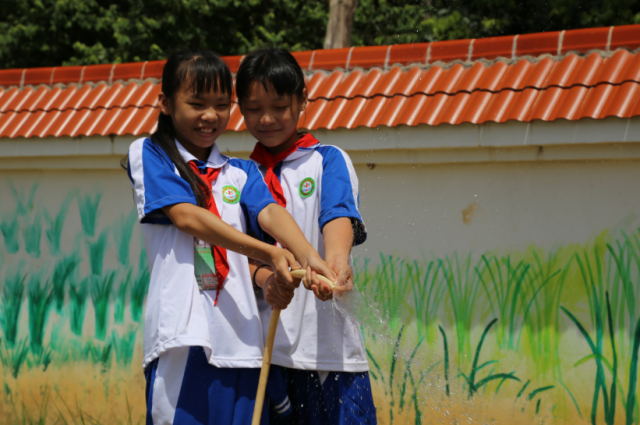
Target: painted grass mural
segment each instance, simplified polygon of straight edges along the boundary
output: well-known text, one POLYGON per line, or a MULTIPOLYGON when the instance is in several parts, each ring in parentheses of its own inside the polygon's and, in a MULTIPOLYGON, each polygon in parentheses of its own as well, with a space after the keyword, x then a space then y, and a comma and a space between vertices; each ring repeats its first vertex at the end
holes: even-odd
POLYGON ((142 413, 138 410, 134 419, 133 401, 139 406, 144 397, 139 365, 141 361, 141 323, 149 276, 144 252, 135 253, 136 261, 131 261, 130 244, 136 219, 134 211, 122 215, 101 229, 98 222, 101 193, 83 194, 73 190, 63 199, 59 210, 52 212, 36 202, 37 184, 26 193, 18 191, 10 182, 14 211, 2 212, 0 226, 3 238, 3 247, 0 251, 0 329, 0 359, 3 380, 0 414, 5 423, 94 423, 141 422, 142 413), (66 219, 69 209, 78 206, 81 223, 67 223, 66 219), (105 256, 110 249, 116 254, 117 268, 105 269, 105 256), (62 230, 75 233, 74 243, 67 248, 61 245, 62 230))
MULTIPOLYGON (((534 246, 522 252, 452 253, 439 258, 403 259, 383 254, 375 261, 357 259, 355 280, 359 291, 337 306, 360 319, 367 348, 380 424, 475 423, 532 423, 639 424, 640 410, 637 398, 640 330, 640 229, 624 231, 603 231, 580 244, 558 246, 550 252, 534 246)), ((127 209, 114 217, 100 216, 101 191, 69 191, 56 211, 38 202, 38 184, 21 191, 8 181, 12 194, 0 206, 0 370, 0 423, 144 423, 144 381, 141 365, 143 308, 149 279, 145 251, 131 250, 132 240, 139 238, 134 211, 127 209), (71 222, 67 216, 74 207, 79 219, 71 222)))
POLYGON ((388 363, 389 372, 385 375, 378 359, 369 351, 372 369, 380 375, 373 378, 384 388, 390 404, 387 420, 392 424, 395 411, 401 412, 406 390, 414 404, 415 423, 421 423, 426 411, 433 412, 428 399, 438 402, 437 393, 452 397, 451 385, 457 385, 459 398, 466 394, 468 401, 480 394, 493 394, 492 401, 505 392, 518 404, 527 399, 536 406, 521 406, 535 414, 573 423, 580 420, 593 424, 638 423, 640 414, 637 399, 638 352, 640 345, 640 321, 636 307, 640 285, 640 229, 612 240, 605 231, 585 246, 567 246, 545 254, 541 249, 533 247, 526 252, 505 254, 485 253, 478 257, 453 255, 420 263, 382 255, 380 264, 373 268, 365 262, 357 271, 358 286, 363 293, 371 294, 385 320, 398 336, 392 350, 378 352, 388 363), (416 368, 415 357, 419 349, 433 362, 430 366, 416 368), (397 354, 402 342, 416 346, 407 357, 397 354), (406 338, 407 326, 414 328, 415 338, 406 338), (430 373, 437 375, 431 382, 420 387, 430 373), (404 358, 404 366, 398 371, 399 358, 404 358))

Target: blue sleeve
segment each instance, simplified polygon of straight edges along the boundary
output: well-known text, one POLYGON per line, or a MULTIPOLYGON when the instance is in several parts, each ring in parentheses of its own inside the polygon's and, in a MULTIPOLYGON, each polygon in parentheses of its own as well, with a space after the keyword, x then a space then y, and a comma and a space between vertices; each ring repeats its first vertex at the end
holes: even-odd
POLYGON ((260 239, 264 241, 266 237, 258 222, 258 215, 269 204, 276 203, 266 184, 262 175, 254 162, 235 158, 230 160, 230 165, 243 170, 247 177, 247 179, 241 191, 240 204, 247 221, 247 229, 260 239))
POLYGON ((163 149, 148 138, 143 141, 137 141, 132 144, 129 151, 128 173, 134 188, 134 196, 138 213, 141 223, 166 224, 173 224, 164 213, 161 208, 180 203, 190 203, 197 206, 197 201, 189 183, 175 172, 175 166, 163 149))
POLYGON ((337 218, 346 217, 351 218, 354 234, 354 245, 358 245, 366 241, 366 231, 360 214, 358 210, 356 197, 358 193, 357 182, 352 181, 350 170, 353 166, 344 153, 332 146, 322 146, 317 150, 323 156, 322 168, 323 168, 321 188, 321 209, 319 217, 320 232, 327 223, 337 218))

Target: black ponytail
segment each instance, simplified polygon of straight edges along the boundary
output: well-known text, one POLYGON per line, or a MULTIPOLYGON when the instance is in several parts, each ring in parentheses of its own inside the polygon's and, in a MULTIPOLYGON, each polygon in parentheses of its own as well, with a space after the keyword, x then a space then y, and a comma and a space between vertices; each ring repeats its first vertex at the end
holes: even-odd
MULTIPOLYGON (((213 91, 225 93, 231 96, 232 92, 232 78, 230 70, 221 58, 215 52, 200 50, 182 50, 171 55, 167 61, 163 70, 161 91, 172 103, 175 95, 185 83, 189 85, 184 88, 190 90, 196 95, 213 91)), ((151 135, 151 140, 164 150, 175 165, 181 175, 190 185, 196 197, 198 206, 206 208, 206 198, 210 188, 204 185, 200 178, 183 159, 175 143, 175 133, 171 116, 161 113, 158 118, 157 131, 151 135)), ((121 163, 126 170, 126 164, 121 163)))
POLYGON ((297 96, 301 101, 305 87, 304 73, 294 57, 287 51, 283 49, 271 48, 261 48, 252 52, 244 58, 236 75, 236 93, 239 105, 244 100, 248 98, 251 84, 255 81, 260 82, 267 90, 267 82, 271 84, 276 91, 278 95, 284 95, 297 96))

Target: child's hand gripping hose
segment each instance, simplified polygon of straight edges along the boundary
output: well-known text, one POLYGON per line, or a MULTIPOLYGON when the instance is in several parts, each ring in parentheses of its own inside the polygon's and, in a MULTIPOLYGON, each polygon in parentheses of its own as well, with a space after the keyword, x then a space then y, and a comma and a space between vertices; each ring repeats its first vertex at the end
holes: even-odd
MULTIPOLYGON (((273 348, 277 326, 281 310, 274 308, 270 320, 260 375, 258 388, 255 403, 252 425, 258 425, 260 424, 267 381, 270 367, 273 348)), ((296 279, 300 279, 304 278, 306 271, 303 269, 290 271, 291 276, 296 279)), ((328 285, 333 292, 335 287, 334 283, 323 275, 317 274, 318 279, 328 285)))

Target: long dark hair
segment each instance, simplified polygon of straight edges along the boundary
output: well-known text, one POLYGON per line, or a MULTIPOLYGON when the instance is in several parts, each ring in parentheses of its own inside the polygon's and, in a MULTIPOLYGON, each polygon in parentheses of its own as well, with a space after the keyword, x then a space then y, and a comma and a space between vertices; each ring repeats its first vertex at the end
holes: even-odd
POLYGON ((271 84, 276 91, 278 95, 294 95, 301 99, 305 88, 305 81, 303 72, 293 55, 284 49, 272 48, 262 48, 254 51, 247 55, 243 60, 236 75, 236 93, 239 105, 241 106, 241 102, 249 97, 249 91, 251 84, 255 81, 259 81, 267 90, 267 82, 271 84))
MULTIPOLYGON (((161 90, 172 104, 176 93, 186 84, 185 89, 191 91, 196 95, 213 91, 225 93, 231 96, 232 92, 232 78, 230 70, 223 60, 215 52, 204 50, 192 50, 188 49, 176 52, 169 57, 163 69, 161 90)), ((198 206, 206 207, 206 197, 211 188, 205 186, 200 178, 183 159, 175 143, 175 134, 172 117, 161 112, 158 118, 157 131, 151 135, 151 140, 164 150, 175 165, 181 175, 190 185, 195 195, 198 206)))

